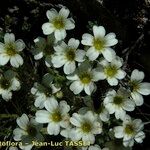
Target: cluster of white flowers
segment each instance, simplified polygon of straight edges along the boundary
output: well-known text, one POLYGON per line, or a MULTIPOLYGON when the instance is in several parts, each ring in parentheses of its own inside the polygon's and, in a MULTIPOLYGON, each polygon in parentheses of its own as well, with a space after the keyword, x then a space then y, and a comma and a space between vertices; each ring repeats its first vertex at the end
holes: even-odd
MULTIPOLYGON (((49 22, 42 24, 42 30, 45 36, 47 34, 47 38, 38 37, 33 41, 35 42, 34 59, 39 60, 43 58, 48 69, 48 73, 43 76, 42 82, 36 82, 32 88, 31 91, 34 101, 34 105, 36 110, 35 115, 30 120, 26 114, 24 114, 16 120, 19 127, 14 130, 14 141, 22 141, 27 144, 23 145, 22 149, 29 150, 33 147, 31 140, 43 140, 42 134, 46 134, 49 136, 59 136, 74 141, 82 141, 90 144, 81 148, 83 150, 111 150, 111 147, 106 148, 105 143, 112 140, 109 134, 111 129, 113 130, 113 134, 116 139, 122 138, 122 144, 126 147, 133 147, 135 141, 142 144, 145 134, 142 130, 144 129, 144 123, 142 123, 141 119, 130 118, 129 113, 134 110, 137 106, 141 106, 144 102, 142 95, 150 95, 150 83, 142 82, 145 74, 137 69, 133 70, 130 77, 125 75, 128 73, 123 70, 123 58, 120 58, 112 47, 118 43, 115 33, 107 33, 103 26, 94 25, 91 34, 87 33, 83 34, 81 42, 75 38, 70 38, 66 40, 67 35, 66 30, 70 30, 75 28, 75 22, 72 18, 68 18, 70 11, 63 6, 58 13, 55 9, 48 10, 46 13, 49 22), (81 108, 78 110, 73 106, 79 98, 84 101, 89 96, 92 102, 96 98, 93 96, 99 89, 97 87, 105 85, 104 89, 105 93, 101 93, 101 97, 97 97, 100 104, 97 104, 97 110, 94 105, 88 106, 83 102, 81 108), (103 142, 99 142, 100 137, 105 136, 103 142), (70 92, 73 97, 66 98, 70 92), (64 92, 68 89, 67 93, 64 92)), ((18 67, 23 64, 23 60, 19 53, 26 47, 22 40, 15 41, 14 34, 10 34, 6 33, 4 37, 5 44, 0 43, 0 65, 3 66, 7 64, 9 60, 11 65, 14 67, 18 67)), ((12 95, 11 91, 19 90, 20 86, 20 83, 16 77, 9 79, 4 75, 0 75, 0 93, 5 100, 10 99, 12 95)))

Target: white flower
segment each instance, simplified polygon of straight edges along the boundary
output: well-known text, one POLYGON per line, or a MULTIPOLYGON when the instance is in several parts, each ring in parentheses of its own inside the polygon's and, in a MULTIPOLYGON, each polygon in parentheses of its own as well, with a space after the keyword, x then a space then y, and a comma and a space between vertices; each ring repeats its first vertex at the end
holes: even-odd
POLYGON ((129 84, 131 91, 131 96, 137 106, 141 106, 143 103, 143 96, 141 95, 149 95, 150 93, 150 83, 144 82, 142 82, 144 78, 144 72, 140 71, 136 69, 134 70, 133 71, 131 75, 131 81, 130 79, 129 84))
POLYGON ((19 148, 23 150, 31 150, 33 146, 33 144, 29 144, 27 145, 19 145, 19 148))
POLYGON ((2 98, 7 101, 11 99, 12 97, 12 91, 16 91, 20 89, 20 84, 19 80, 15 77, 14 77, 11 79, 7 78, 4 74, 4 76, 1 75, 0 78, 0 95, 2 95, 2 98))
POLYGON ((81 139, 82 139, 83 142, 90 142, 92 145, 95 141, 95 135, 100 134, 102 131, 102 127, 101 123, 96 119, 98 119, 96 113, 95 115, 92 111, 88 111, 87 113, 83 115, 75 113, 74 113, 70 119, 71 124, 75 126, 75 128, 73 128, 71 133, 70 137, 73 141, 77 141, 81 139))
POLYGON ((126 111, 133 111, 135 107, 135 106, 134 102, 130 99, 129 98, 129 94, 123 89, 119 89, 117 92, 117 94, 115 90, 113 90, 108 92, 105 99, 104 100, 104 105, 109 112, 111 114, 115 113, 116 120, 117 119, 124 119, 125 115, 126 115, 126 111))
POLYGON ((65 77, 69 80, 72 80, 73 81, 70 86, 70 90, 73 91, 74 94, 78 94, 83 90, 84 90, 86 94, 91 95, 91 94, 94 90, 96 86, 94 83, 95 82, 96 82, 102 78, 99 75, 99 70, 95 69, 92 69, 90 65, 85 63, 84 63, 82 64, 81 64, 77 71, 74 75, 72 75, 65 77))
POLYGON ((40 110, 36 112, 36 121, 40 123, 48 123, 48 125, 47 130, 48 134, 53 135, 58 135, 60 132, 60 127, 65 128, 67 128, 69 124, 69 117, 68 113, 70 109, 70 107, 67 103, 66 101, 60 101, 60 103, 56 102, 58 101, 53 98, 49 98, 51 99, 47 101, 45 101, 44 105, 46 109, 47 110, 40 110))
POLYGON ((21 117, 17 118, 17 120, 16 121, 19 127, 19 128, 14 129, 13 133, 14 135, 14 137, 13 137, 15 141, 20 141, 22 140, 24 146, 30 145, 31 144, 33 140, 39 140, 39 141, 43 140, 43 138, 41 134, 40 133, 40 129, 43 127, 37 123, 32 117, 30 121, 28 117, 26 114, 23 114, 21 117))
POLYGON ((33 88, 31 88, 31 93, 35 96, 35 100, 34 105, 39 108, 42 109, 40 108, 44 108, 44 102, 48 100, 50 100, 51 97, 53 97, 53 94, 58 92, 59 90, 60 92, 60 88, 56 88, 53 83, 52 85, 51 83, 50 88, 52 89, 47 89, 43 87, 43 91, 38 89, 37 83, 35 83, 33 88))
POLYGON ((126 75, 125 71, 123 71, 120 67, 122 66, 123 62, 123 60, 121 58, 117 57, 111 62, 109 62, 105 60, 100 61, 100 64, 104 67, 100 68, 100 73, 99 75, 101 79, 106 79, 108 83, 112 86, 116 86, 118 84, 118 80, 119 80, 123 79, 126 75))
POLYGON ((61 43, 61 45, 59 45, 55 47, 54 46, 55 51, 56 51, 52 57, 52 61, 53 65, 55 68, 59 68, 63 66, 64 66, 63 69, 65 74, 70 74, 74 72, 76 68, 76 66, 75 61, 79 62, 83 62, 84 61, 85 51, 81 50, 79 50, 77 49, 79 45, 79 40, 77 40, 73 38, 72 38, 68 41, 68 45, 64 42, 61 43))
POLYGON ((95 144, 96 145, 92 145, 88 147, 82 147, 82 150, 109 150, 109 148, 101 148, 99 145, 95 144))
POLYGON ((15 40, 15 35, 12 33, 8 34, 10 33, 6 33, 4 37, 4 42, 6 43, 1 43, 0 41, 0 65, 4 66, 5 65, 7 64, 10 59, 10 63, 12 66, 17 68, 23 64, 23 60, 21 56, 19 54, 25 47, 25 43, 20 39, 16 41, 15 40))
POLYGON ((62 7, 60 11, 59 10, 59 14, 55 9, 48 10, 46 13, 47 18, 49 19, 49 22, 43 24, 42 27, 43 33, 46 35, 48 35, 54 32, 54 37, 55 35, 56 40, 59 40, 57 41, 64 39, 66 36, 66 30, 70 30, 75 28, 74 21, 72 18, 68 18, 69 14, 70 13, 68 9, 64 7, 62 7))
POLYGON ((94 36, 92 35, 87 33, 83 34, 81 43, 84 45, 89 46, 90 46, 90 47, 87 52, 86 54, 89 58, 89 59, 93 61, 93 60, 97 59, 100 54, 102 53, 102 54, 107 61, 112 61, 115 57, 116 54, 114 50, 109 47, 112 46, 113 46, 117 44, 118 42, 117 38, 116 40, 116 35, 114 33, 110 33, 106 35, 105 36, 106 32, 103 26, 93 26, 93 32, 94 36))
POLYGON ((114 128, 115 136, 117 138, 123 138, 123 144, 125 147, 129 147, 127 146, 132 147, 134 144, 134 140, 138 143, 142 143, 144 138, 145 138, 145 134, 142 130, 144 126, 144 125, 141 120, 142 119, 138 119, 132 120, 131 117, 127 116, 126 117, 123 122, 122 126, 118 126, 114 128))

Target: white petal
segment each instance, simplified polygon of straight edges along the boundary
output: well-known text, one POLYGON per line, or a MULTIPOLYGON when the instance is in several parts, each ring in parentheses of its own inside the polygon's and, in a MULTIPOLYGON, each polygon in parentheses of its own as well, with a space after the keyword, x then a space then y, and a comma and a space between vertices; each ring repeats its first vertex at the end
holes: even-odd
POLYGON ((118 68, 120 68, 121 67, 123 63, 123 59, 117 56, 116 57, 115 59, 111 61, 111 64, 117 67, 118 68))
POLYGON ((20 89, 20 83, 18 79, 14 78, 12 81, 12 85, 11 88, 14 92, 15 91, 20 89))
POLYGON ((56 30, 54 34, 57 41, 59 41, 65 38, 66 36, 66 31, 64 30, 56 30))
POLYGON ((62 101, 59 103, 59 107, 62 114, 67 114, 69 112, 70 108, 70 107, 67 103, 66 101, 62 101))
POLYGON ((136 133, 135 140, 136 142, 141 143, 142 143, 144 138, 145 138, 145 133, 143 131, 139 132, 137 135, 136 133))
POLYGON ((14 138, 15 141, 20 141, 23 134, 24 136, 25 132, 25 131, 19 128, 17 128, 13 130, 14 138))
POLYGON ((113 46, 117 44, 118 42, 117 38, 116 40, 116 35, 114 33, 110 33, 106 35, 105 38, 106 42, 105 46, 113 46))
POLYGON ((109 48, 105 48, 102 52, 103 55, 105 59, 109 62, 111 62, 114 58, 115 60, 116 55, 115 51, 113 49, 109 48))
POLYGON ((54 9, 50 9, 52 10, 48 10, 46 13, 46 15, 50 22, 51 21, 58 15, 58 12, 54 9))
POLYGON ((5 90, 4 92, 3 90, 2 97, 3 99, 7 101, 11 99, 12 97, 12 92, 7 90, 5 90))
POLYGON ((85 85, 84 88, 86 94, 91 95, 91 94, 93 91, 95 87, 93 83, 88 84, 90 85, 85 85))
POLYGON ((117 138, 122 138, 124 136, 123 133, 123 127, 122 126, 118 126, 114 128, 115 136, 117 138))
POLYGON ((24 44, 23 40, 19 40, 21 39, 18 40, 15 42, 17 51, 22 51, 25 47, 25 42, 24 44))
POLYGON ((133 111, 135 109, 135 105, 133 101, 131 100, 126 100, 124 103, 124 107, 123 105, 124 110, 129 111, 133 111))
POLYGON ((81 125, 80 121, 73 117, 71 117, 70 120, 71 124, 72 124, 77 127, 80 127, 81 125))
POLYGON ((79 40, 77 40, 73 38, 71 38, 68 42, 68 46, 74 49, 77 49, 79 45, 79 40))
POLYGON ((59 68, 63 66, 64 65, 66 61, 63 56, 57 55, 59 56, 55 55, 57 56, 52 56, 52 60, 51 60, 53 64, 53 65, 55 68, 59 68))
POLYGON ((37 60, 41 59, 43 56, 43 52, 41 52, 39 53, 33 57, 35 58, 33 59, 37 60))
POLYGON ((93 32, 95 37, 97 38, 101 37, 104 37, 106 32, 104 27, 102 26, 93 26, 93 32))
POLYGON ((62 17, 67 18, 68 17, 70 12, 68 11, 70 10, 64 7, 63 6, 59 12, 59 15, 64 16, 62 17))
POLYGON ((116 55, 115 51, 113 49, 109 48, 105 48, 102 52, 103 55, 105 59, 109 62, 110 62, 115 59, 116 55))
POLYGON ((4 36, 4 42, 7 43, 15 42, 15 35, 12 33, 6 33, 4 36))
POLYGON ((44 105, 47 110, 52 113, 56 108, 57 110, 58 104, 57 100, 53 99, 55 98, 51 98, 51 99, 44 102, 44 105))
POLYGON ((2 53, 1 55, 0 53, 0 65, 4 66, 4 65, 8 63, 10 57, 7 55, 2 53))
POLYGON ((93 69, 92 72, 93 74, 92 79, 93 77, 92 81, 97 81, 102 80, 106 78, 105 74, 102 72, 97 71, 99 70, 93 69))
POLYGON ((22 129, 26 130, 27 126, 29 122, 29 119, 27 115, 25 114, 24 114, 20 117, 16 119, 18 120, 16 120, 19 127, 22 129))
POLYGON ((86 54, 87 57, 92 61, 98 58, 99 54, 99 52, 94 49, 96 48, 92 47, 90 48, 89 48, 86 54))
POLYGON ((45 107, 44 106, 45 99, 43 99, 43 95, 42 95, 38 97, 37 97, 34 103, 35 106, 41 108, 45 107))
POLYGON ((76 74, 74 75, 65 77, 69 80, 74 80, 72 81, 76 80, 79 80, 79 78, 76 74))
POLYGON ((50 122, 50 113, 48 111, 44 110, 40 110, 36 112, 36 117, 35 118, 36 122, 41 123, 46 123, 50 122))
POLYGON ((117 72, 116 77, 118 79, 122 79, 126 76, 126 72, 122 70, 119 69, 117 72))
POLYGON ((144 72, 140 71, 136 69, 134 71, 133 69, 131 76, 131 80, 133 80, 142 81, 144 78, 144 72))
POLYGON ((76 67, 75 64, 74 60, 73 62, 68 62, 64 65, 63 69, 65 74, 70 74, 74 72, 76 67))
POLYGON ((108 78, 107 80, 110 85, 113 86, 114 86, 118 85, 118 80, 115 78, 108 78))
POLYGON ((126 114, 126 110, 125 112, 122 108, 118 108, 115 112, 115 115, 116 119, 120 119, 124 120, 126 114))
POLYGON ((53 135, 58 135, 60 131, 60 126, 58 124, 50 123, 49 122, 47 129, 48 134, 53 135))
POLYGON ((75 28, 74 20, 70 18, 71 19, 67 19, 65 23, 65 28, 66 30, 70 30, 75 28))
POLYGON ((70 90, 73 91, 74 94, 79 94, 83 89, 83 83, 82 85, 80 81, 74 81, 70 86, 70 90))
POLYGON ((93 36, 90 34, 87 33, 83 34, 81 43, 84 45, 91 46, 93 45, 93 36))
POLYGON ((143 96, 140 94, 136 92, 132 93, 131 94, 131 95, 133 99, 135 102, 136 106, 140 106, 143 105, 144 99, 143 101, 143 96))
POLYGON ((150 83, 149 83, 144 82, 140 84, 140 88, 139 88, 138 92, 143 95, 149 95, 150 93, 150 83))
POLYGON ((75 54, 76 55, 75 60, 79 62, 83 62, 85 59, 84 60, 85 55, 85 51, 83 50, 77 50, 75 54))
POLYGON ((54 33, 54 28, 52 24, 48 22, 46 24, 45 22, 42 26, 43 34, 48 35, 52 33, 53 31, 54 33))
POLYGON ((23 64, 23 60, 21 56, 18 54, 15 55, 10 58, 10 62, 12 66, 17 68, 23 64))

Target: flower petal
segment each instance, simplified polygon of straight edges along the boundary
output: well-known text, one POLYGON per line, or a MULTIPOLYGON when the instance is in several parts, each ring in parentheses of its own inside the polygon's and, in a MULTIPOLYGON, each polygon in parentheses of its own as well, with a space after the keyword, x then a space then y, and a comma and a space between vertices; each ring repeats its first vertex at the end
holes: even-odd
POLYGON ((93 26, 93 29, 94 37, 98 38, 101 37, 103 38, 104 37, 106 32, 104 27, 102 26, 93 26))
POLYGON ((65 24, 65 28, 66 30, 70 30, 75 28, 74 20, 71 18, 70 18, 66 20, 65 24))
POLYGON ((54 33, 54 28, 52 24, 48 22, 46 24, 45 22, 42 26, 43 34, 48 35, 52 33, 53 31, 54 33))
POLYGON ((87 57, 92 61, 98 58, 99 54, 99 52, 94 49, 96 48, 92 47, 90 48, 89 48, 86 54, 87 57))
POLYGON ((105 48, 102 52, 103 55, 105 59, 109 62, 110 62, 115 59, 116 55, 115 51, 113 49, 109 48, 105 48))
POLYGON ((17 121, 18 126, 22 129, 26 130, 27 126, 29 122, 29 119, 27 115, 25 114, 24 113, 21 117, 17 118, 16 123, 17 121))
POLYGON ((60 127, 59 124, 51 123, 49 123, 47 129, 48 134, 53 135, 58 135, 60 131, 60 127))
POLYGON ((37 116, 35 118, 36 122, 41 123, 46 123, 50 122, 50 113, 48 111, 44 110, 41 110, 37 111, 35 115, 37 116))
POLYGON ((75 64, 74 60, 73 62, 68 62, 64 65, 63 69, 65 74, 70 74, 74 72, 76 67, 75 64))
POLYGON ((131 74, 131 80, 143 81, 141 80, 143 80, 145 75, 143 74, 145 73, 136 69, 134 69, 131 74))
POLYGON ((84 86, 85 93, 89 95, 91 95, 91 94, 95 88, 94 83, 90 83, 90 84, 84 86))
POLYGON ((12 33, 6 33, 4 36, 4 42, 7 43, 11 43, 15 42, 15 35, 12 33))
POLYGON ((66 31, 64 30, 56 30, 54 34, 57 41, 63 40, 66 36, 66 31))
POLYGON ((62 17, 67 18, 68 17, 70 12, 69 9, 68 9, 64 7, 63 6, 59 12, 59 15, 64 16, 62 17))
POLYGON ((22 51, 25 47, 25 42, 24 44, 23 40, 20 39, 15 42, 16 43, 16 47, 17 51, 22 51))
POLYGON ((77 50, 75 54, 76 55, 75 60, 79 62, 83 62, 85 59, 84 60, 85 55, 85 51, 83 50, 77 50))
POLYGON ((140 88, 139 88, 138 92, 143 95, 149 95, 150 93, 150 83, 149 83, 144 82, 140 84, 140 88))
POLYGON ((134 93, 131 93, 131 95, 136 105, 136 106, 140 106, 143 105, 144 99, 143 101, 143 96, 140 94, 136 92, 132 92, 134 93))
POLYGON ((107 80, 110 85, 113 86, 114 86, 118 85, 118 80, 115 78, 108 78, 107 80))
POLYGON ((53 113, 53 112, 56 108, 57 110, 58 104, 57 100, 51 97, 50 99, 44 102, 44 105, 47 110, 52 113, 53 113))
POLYGON ((17 68, 23 64, 23 60, 21 56, 18 54, 15 55, 10 58, 10 62, 12 66, 17 68))
POLYGON ((51 21, 58 15, 58 13, 55 9, 51 9, 47 11, 46 14, 46 15, 50 22, 51 21))
POLYGON ((81 43, 84 45, 91 46, 93 45, 93 36, 90 34, 87 33, 83 34, 81 43))
POLYGON ((78 94, 82 91, 84 86, 83 85, 80 81, 74 81, 70 86, 70 90, 73 91, 74 94, 78 94))
POLYGON ((5 66, 3 65, 7 64, 10 58, 9 56, 3 53, 1 54, 0 55, 0 65, 5 66))
POLYGON ((68 46, 74 49, 77 49, 79 45, 80 42, 78 42, 80 41, 73 38, 71 38, 68 42, 68 46))

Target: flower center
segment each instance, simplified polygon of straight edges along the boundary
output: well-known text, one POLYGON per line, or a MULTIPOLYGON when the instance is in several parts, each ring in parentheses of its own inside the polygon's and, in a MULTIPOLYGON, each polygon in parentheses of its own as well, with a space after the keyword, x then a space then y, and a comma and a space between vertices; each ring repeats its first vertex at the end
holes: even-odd
POLYGON ((89 84, 90 83, 92 78, 91 76, 92 75, 86 72, 84 73, 83 73, 79 76, 80 80, 83 84, 89 84))
POLYGON ((74 49, 70 49, 69 50, 68 49, 66 53, 66 57, 69 61, 73 61, 75 58, 75 50, 74 49))
POLYGON ((123 101, 123 97, 119 96, 115 96, 113 100, 113 101, 116 105, 120 105, 123 101))
POLYGON ((9 80, 5 78, 1 78, 3 79, 0 79, 0 84, 1 88, 6 89, 8 89, 9 88, 11 84, 9 80))
POLYGON ((139 82, 135 80, 136 81, 130 81, 129 83, 131 91, 137 91, 140 87, 139 86, 139 82))
POLYGON ((134 129, 133 125, 129 124, 127 125, 126 125, 125 129, 125 133, 127 134, 131 134, 130 135, 134 133, 134 129))
POLYGON ((62 119, 61 115, 59 111, 57 111, 53 113, 52 116, 51 116, 53 121, 56 122, 60 122, 62 119))
POLYGON ((107 66, 105 69, 104 67, 104 72, 107 76, 112 77, 113 77, 117 74, 117 70, 116 66, 112 66, 111 65, 107 66))
POLYGON ((86 133, 89 133, 90 132, 92 128, 90 123, 84 122, 81 127, 82 131, 86 133))
POLYGON ((65 26, 63 17, 59 17, 61 16, 57 17, 53 20, 53 24, 56 29, 63 29, 64 27, 65 26))
POLYGON ((16 53, 16 48, 14 43, 8 43, 8 45, 7 43, 5 47, 7 55, 12 56, 14 56, 16 53))
POLYGON ((37 133, 37 131, 35 127, 36 126, 31 125, 28 125, 27 130, 28 135, 32 137, 35 137, 37 133))
POLYGON ((99 51, 103 50, 103 49, 105 46, 104 47, 105 43, 104 39, 100 38, 94 38, 93 41, 93 45, 95 48, 95 49, 99 51))

